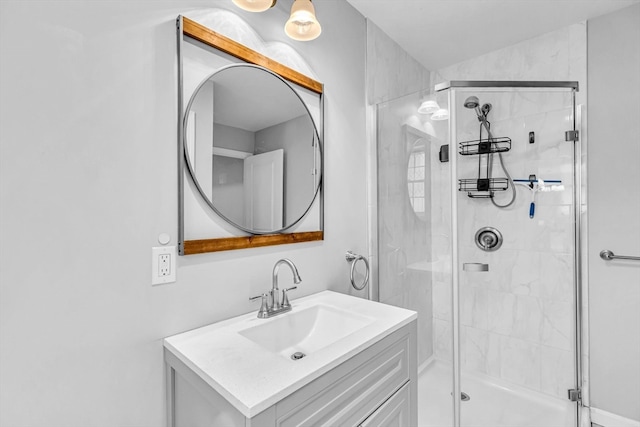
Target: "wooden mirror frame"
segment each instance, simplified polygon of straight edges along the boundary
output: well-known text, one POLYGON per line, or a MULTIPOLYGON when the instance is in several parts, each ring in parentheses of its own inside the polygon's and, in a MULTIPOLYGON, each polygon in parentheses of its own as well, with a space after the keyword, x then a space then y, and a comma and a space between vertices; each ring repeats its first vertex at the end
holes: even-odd
POLYGON ((323 174, 321 177, 319 194, 320 224, 318 231, 254 235, 193 240, 184 240, 185 217, 184 212, 184 181, 186 164, 184 146, 184 110, 182 45, 185 36, 190 38, 248 63, 261 66, 277 74, 287 80, 320 95, 321 103, 319 127, 318 131, 321 145, 324 141, 322 100, 323 94, 323 84, 303 74, 265 56, 186 17, 178 15, 177 24, 178 76, 178 186, 179 190, 178 213, 178 250, 180 255, 187 255, 286 244, 323 240, 323 174))

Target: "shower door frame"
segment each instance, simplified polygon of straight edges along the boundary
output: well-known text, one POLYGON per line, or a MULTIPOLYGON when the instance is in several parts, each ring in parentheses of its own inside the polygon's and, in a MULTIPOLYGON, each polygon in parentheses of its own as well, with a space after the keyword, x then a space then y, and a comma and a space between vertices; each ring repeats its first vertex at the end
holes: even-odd
POLYGON ((450 111, 449 126, 449 149, 451 189, 451 215, 452 221, 451 232, 452 298, 452 319, 453 387, 453 427, 460 427, 460 399, 454 396, 461 396, 460 345, 460 295, 458 267, 458 232, 457 228, 458 208, 457 170, 456 141, 456 114, 452 112, 456 102, 456 89, 492 89, 507 88, 511 89, 526 88, 548 89, 559 88, 571 89, 572 103, 573 138, 566 141, 573 143, 573 162, 572 166, 573 186, 572 198, 573 218, 573 272, 575 347, 575 385, 578 396, 576 402, 576 426, 582 425, 583 387, 583 335, 582 250, 581 238, 582 234, 582 153, 578 130, 576 96, 579 86, 578 81, 465 81, 453 80, 435 85, 435 92, 447 91, 450 111))

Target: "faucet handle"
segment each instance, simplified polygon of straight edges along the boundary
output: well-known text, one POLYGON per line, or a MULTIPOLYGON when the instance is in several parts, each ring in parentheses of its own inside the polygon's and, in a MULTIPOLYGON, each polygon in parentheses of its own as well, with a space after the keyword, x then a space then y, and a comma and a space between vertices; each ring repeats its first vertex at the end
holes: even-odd
POLYGON ((263 318, 267 317, 268 312, 268 310, 269 312, 267 298, 268 300, 269 294, 267 293, 263 293, 263 294, 249 298, 250 301, 253 301, 257 299, 261 298, 261 306, 258 312, 258 318, 263 318))
POLYGON ((291 290, 293 290, 297 289, 297 286, 292 286, 294 287, 287 288, 282 290, 282 302, 281 306, 284 307, 290 307, 290 305, 291 305, 289 301, 287 292, 291 290))
POLYGON ((255 296, 249 298, 250 301, 252 301, 256 300, 260 298, 265 298, 269 295, 266 293, 262 293, 262 294, 255 296))

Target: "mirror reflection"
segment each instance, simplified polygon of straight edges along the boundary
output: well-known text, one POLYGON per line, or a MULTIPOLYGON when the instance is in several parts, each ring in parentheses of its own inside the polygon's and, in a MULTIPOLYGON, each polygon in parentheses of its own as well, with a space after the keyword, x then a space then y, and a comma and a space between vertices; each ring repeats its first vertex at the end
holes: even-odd
POLYGON ((412 208, 417 217, 422 221, 426 221, 427 196, 426 191, 428 183, 429 174, 427 162, 427 142, 424 138, 420 138, 413 143, 413 145, 410 150, 407 168, 407 188, 409 200, 412 208))
POLYGON ((261 67, 245 64, 236 64, 219 70, 201 83, 188 104, 185 119, 185 153, 189 171, 201 195, 214 211, 228 222, 242 230, 256 234, 279 232, 296 224, 311 207, 318 191, 320 181, 321 155, 318 133, 309 110, 297 92, 279 76, 261 67))

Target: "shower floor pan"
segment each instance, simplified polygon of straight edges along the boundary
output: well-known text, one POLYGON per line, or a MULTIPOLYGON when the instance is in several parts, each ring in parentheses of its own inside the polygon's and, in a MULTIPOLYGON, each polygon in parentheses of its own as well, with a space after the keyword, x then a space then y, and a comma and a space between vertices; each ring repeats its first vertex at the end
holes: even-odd
MULTIPOLYGON (((495 383, 481 377, 463 374, 463 390, 471 399, 461 402, 461 427, 575 427, 575 404, 561 399, 539 393, 511 389, 508 385, 495 383)), ((452 374, 451 365, 440 361, 434 361, 420 373, 418 384, 418 422, 420 427, 444 427, 453 425, 451 392, 452 386, 452 374)))

